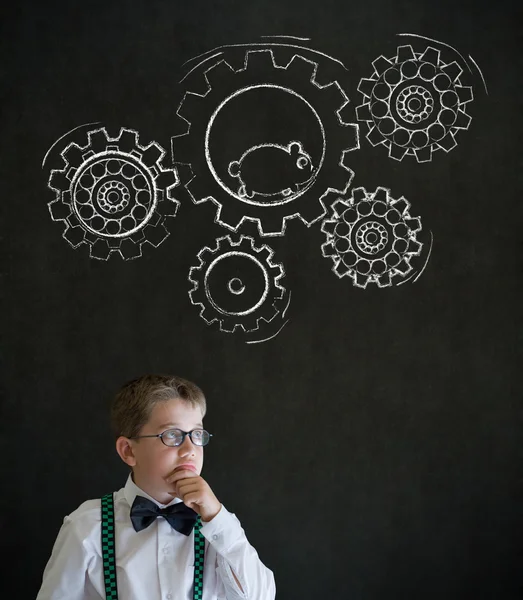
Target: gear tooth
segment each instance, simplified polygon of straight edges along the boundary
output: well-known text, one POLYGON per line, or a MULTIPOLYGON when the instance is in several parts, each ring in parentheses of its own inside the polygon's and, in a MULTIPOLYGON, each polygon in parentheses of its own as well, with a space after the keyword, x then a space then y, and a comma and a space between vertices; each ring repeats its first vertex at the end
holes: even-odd
POLYGON ((377 76, 380 76, 394 64, 388 59, 382 55, 375 59, 372 63, 374 69, 377 76))
POLYGON ((413 233, 421 231, 422 227, 421 220, 418 216, 414 218, 409 218, 405 219, 405 223, 413 233))
POLYGON ((192 171, 191 166, 187 164, 175 163, 175 171, 178 184, 184 188, 194 177, 192 171))
POLYGON ((68 241, 73 248, 77 248, 84 240, 85 232, 80 226, 71 226, 66 229, 63 234, 62 237, 68 241))
POLYGON ((134 151, 139 148, 139 144, 138 140, 139 136, 138 132, 134 130, 122 128, 119 135, 117 139, 119 151, 126 153, 130 153, 134 151))
POLYGON ((132 239, 127 238, 127 239, 122 240, 120 247, 120 252, 122 257, 126 260, 130 260, 138 258, 142 256, 141 244, 135 243, 132 239))
POLYGON ((198 258, 200 259, 202 263, 207 263, 210 259, 213 254, 213 251, 208 247, 204 247, 198 254, 198 258))
POLYGON ((302 56, 298 55, 294 55, 288 64, 285 68, 290 76, 295 77, 298 79, 309 81, 315 84, 315 77, 318 67, 317 63, 306 59, 302 56))
POLYGON ((329 189, 327 192, 322 195, 321 199, 324 205, 331 208, 331 210, 333 205, 340 197, 340 192, 335 190, 329 189))
POLYGON ((71 210, 70 206, 66 203, 62 202, 58 200, 55 200, 48 204, 48 208, 52 219, 54 221, 66 220, 71 214, 71 210))
POLYGON ((401 161, 407 153, 407 148, 403 148, 395 144, 391 144, 389 150, 389 157, 399 161, 401 161))
POLYGON ((299 215, 302 220, 309 226, 310 226, 325 216, 327 211, 320 201, 315 201, 303 205, 300 211, 299 215))
POLYGON ((430 162, 432 159, 432 147, 430 146, 426 146, 425 148, 419 149, 415 149, 414 151, 416 158, 419 163, 430 162))
POLYGON ((471 86, 455 86, 455 90, 458 95, 460 104, 464 104, 469 102, 473 100, 473 92, 471 86))
MULTIPOLYGON (((161 215, 157 212, 155 210, 150 216, 146 224, 144 223, 146 229, 150 228, 151 226, 154 227, 158 225, 162 219, 161 215)), ((143 226, 142 228, 138 231, 143 231, 143 226)))
POLYGON ((386 188, 380 186, 376 188, 376 190, 372 196, 372 200, 376 201, 380 201, 386 203, 386 204, 390 204, 390 191, 386 188))
POLYGON ((355 204, 362 201, 367 200, 368 194, 367 190, 363 187, 358 187, 353 190, 352 194, 352 198, 355 204))
POLYGON ((208 194, 208 190, 201 178, 194 177, 186 186, 186 188, 190 193, 193 200, 196 204, 209 200, 211 198, 208 194))
POLYGON ((396 61, 398 63, 403 62, 409 60, 415 60, 416 56, 412 46, 410 45, 404 45, 397 48, 396 61))
POLYGON ((372 144, 370 145, 375 146, 383 143, 384 139, 382 135, 377 128, 377 127, 372 126, 369 130, 367 134, 367 140, 372 144))
POLYGON ((296 217, 298 215, 281 216, 281 214, 274 212, 266 214, 268 215, 262 219, 257 219, 261 236, 279 236, 283 235, 286 227, 286 221, 296 217))
POLYGON ((48 187, 54 191, 60 192, 61 191, 69 190, 71 182, 66 175, 64 171, 55 170, 51 171, 51 172, 48 184, 48 187))
POLYGON ((243 219, 242 215, 238 216, 237 212, 231 203, 226 203, 219 208, 215 221, 221 225, 231 230, 236 231, 240 226, 243 219))
MULTIPOLYGON (((338 218, 333 222, 337 223, 338 219, 349 206, 350 205, 347 201, 340 199, 333 203, 331 208, 334 212, 334 216, 338 218)), ((362 188, 358 188, 356 189, 360 189, 362 188)))
POLYGON ((333 112, 337 113, 341 124, 341 119, 338 111, 349 105, 347 96, 337 82, 333 82, 327 86, 321 88, 322 98, 322 103, 325 108, 333 112))
POLYGON ((274 59, 272 50, 251 50, 246 52, 246 70, 253 69, 254 71, 258 70, 262 72, 262 73, 269 69, 275 68, 276 66, 274 59))
POLYGON ((368 276, 360 274, 361 273, 356 272, 353 281, 355 286, 360 287, 364 289, 366 288, 370 280, 368 276))
POLYGON ((204 97, 198 94, 190 92, 186 92, 182 101, 178 109, 177 114, 190 123, 198 119, 201 113, 201 106, 203 102, 204 97))
POLYGON ((163 224, 156 225, 154 226, 149 224, 145 227, 144 234, 146 239, 149 243, 155 247, 158 247, 169 235, 168 231, 163 224))
POLYGON ((443 139, 437 142, 437 145, 441 148, 447 153, 455 147, 457 146, 457 143, 452 132, 450 131, 443 139))
POLYGON ((279 311, 276 306, 267 302, 263 304, 263 308, 260 311, 259 317, 257 323, 258 328, 259 326, 259 321, 263 319, 267 323, 269 323, 278 315, 279 311))
POLYGON ((268 246, 264 245, 261 250, 260 250, 258 255, 261 260, 265 261, 269 261, 272 255, 272 251, 270 250, 268 246))
POLYGON ((472 119, 471 118, 468 114, 458 109, 457 116, 458 114, 457 119, 454 124, 453 127, 457 129, 460 129, 467 130, 470 124, 472 119))
POLYGON ((410 207, 410 204, 405 198, 401 197, 396 201, 392 202, 393 207, 398 211, 399 211, 402 216, 405 216, 407 212, 410 207))
POLYGON ((347 152, 359 149, 360 147, 359 134, 360 128, 357 123, 347 123, 345 131, 348 136, 349 145, 345 148, 344 152, 347 152))
POLYGON ((105 128, 102 128, 88 132, 88 147, 96 154, 104 151, 109 143, 110 139, 105 128))
POLYGON ((211 325, 213 322, 218 321, 220 322, 220 330, 221 328, 221 321, 207 306, 203 306, 202 310, 200 312, 200 317, 204 319, 208 325, 211 325))
POLYGON ((329 220, 325 219, 327 220, 322 221, 321 227, 321 231, 329 236, 333 236, 335 231, 335 228, 338 222, 337 220, 329 220))
POLYGON ((66 147, 62 153, 62 155, 66 162, 68 166, 68 171, 70 167, 79 168, 84 162, 83 154, 84 150, 79 146, 75 143, 71 143, 70 145, 66 147))
POLYGON ((174 189, 180 184, 180 180, 178 176, 176 168, 172 167, 171 168, 165 169, 160 170, 158 174, 155 178, 155 186, 159 189, 166 191, 166 197, 173 199, 174 197, 174 189))
POLYGON ((373 118, 370 109, 370 103, 366 103, 361 105, 356 108, 356 112, 357 118, 360 121, 365 121, 372 122, 373 118))
MULTIPOLYGON (((219 327, 220 331, 227 333, 234 333, 237 328, 240 328, 240 326, 234 323, 230 323, 225 319, 221 319, 223 320, 219 320, 219 327)), ((213 319, 216 320, 218 319, 213 319)))
POLYGON ((335 190, 342 193, 349 188, 354 175, 353 171, 342 166, 337 169, 333 170, 329 178, 329 189, 335 190))
POLYGON ((193 267, 189 268, 188 281, 193 284, 193 287, 189 290, 189 294, 191 298, 191 302, 193 299, 193 292, 195 292, 198 288, 199 284, 197 278, 197 273, 201 271, 201 266, 199 267, 193 267))
POLYGON ((412 267, 406 257, 403 257, 401 261, 394 267, 394 271, 399 274, 403 276, 407 275, 412 269, 412 267))
POLYGON ((154 166, 158 166, 161 160, 165 155, 165 151, 156 143, 152 142, 141 154, 141 162, 146 166, 150 168, 154 166))
POLYGON ((407 254, 412 255, 419 256, 421 253, 423 246, 423 244, 417 240, 411 238, 409 241, 408 249, 407 250, 407 254))
POLYGON ((283 297, 285 289, 284 285, 280 282, 286 277, 285 269, 281 263, 276 263, 271 269, 275 275, 275 279, 274 279, 277 284, 278 288, 282 292, 278 296, 279 300, 283 297), (275 272, 278 271, 278 273, 275 272))
POLYGON ((345 125, 350 125, 358 127, 358 124, 351 123, 357 119, 354 106, 350 101, 346 101, 344 105, 339 109, 338 109, 337 113, 341 123, 345 125))
POLYGON ((329 258, 330 257, 337 256, 337 253, 335 249, 332 241, 329 242, 322 244, 321 248, 323 257, 329 258))
POLYGON ((166 217, 174 217, 176 216, 180 206, 180 202, 178 200, 168 197, 170 198, 163 198, 161 202, 159 202, 158 207, 159 212, 166 217))
POLYGON ((209 89, 220 86, 226 81, 235 76, 235 72, 233 68, 229 64, 226 60, 221 60, 205 71, 204 75, 208 85, 209 89))
POLYGON ((459 78, 463 71, 459 64, 455 61, 454 61, 444 66, 441 70, 449 76, 452 82, 455 82, 459 78))
POLYGON ((235 246, 237 250, 242 250, 248 253, 254 252, 257 250, 254 243, 254 239, 249 236, 245 236, 241 235, 235 240, 231 239, 231 245, 235 246))
POLYGON ((430 46, 426 48, 426 49, 421 56, 419 60, 425 62, 431 63, 435 66, 439 66, 440 56, 440 51, 430 46))
POLYGON ((333 266, 332 270, 336 275, 339 279, 347 275, 353 276, 353 274, 352 270, 347 267, 341 260, 337 259, 334 266, 333 266))
POLYGON ((377 83, 376 79, 362 78, 359 83, 358 87, 358 91, 370 98, 373 89, 377 83))
POLYGON ((107 240, 99 238, 95 243, 91 245, 90 250, 90 254, 91 258, 102 260, 108 260, 111 253, 111 249, 108 244, 107 240))
POLYGON ((378 286, 378 287, 382 288, 391 286, 392 284, 391 277, 391 273, 390 271, 386 271, 386 272, 380 275, 376 278, 376 282, 378 286))

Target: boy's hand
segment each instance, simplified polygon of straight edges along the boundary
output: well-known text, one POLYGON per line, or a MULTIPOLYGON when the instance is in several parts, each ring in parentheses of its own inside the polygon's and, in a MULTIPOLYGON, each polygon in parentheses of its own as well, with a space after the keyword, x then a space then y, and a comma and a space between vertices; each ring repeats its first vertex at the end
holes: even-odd
POLYGON ((168 493, 181 499, 185 505, 191 508, 198 513, 203 521, 208 522, 217 515, 221 508, 221 504, 206 481, 200 476, 190 469, 179 469, 164 479, 166 482, 174 485, 175 492, 168 492, 168 493))

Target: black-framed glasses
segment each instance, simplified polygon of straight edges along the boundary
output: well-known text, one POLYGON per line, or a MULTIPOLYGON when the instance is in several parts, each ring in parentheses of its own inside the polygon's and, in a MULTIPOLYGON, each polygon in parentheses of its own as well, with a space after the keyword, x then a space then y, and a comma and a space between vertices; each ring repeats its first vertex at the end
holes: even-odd
POLYGON ((193 429, 189 433, 177 428, 172 429, 169 429, 159 434, 151 435, 134 436, 128 439, 151 438, 160 438, 163 443, 167 446, 173 447, 180 446, 184 442, 186 435, 189 435, 192 443, 198 446, 204 446, 208 444, 211 436, 213 435, 203 429, 193 429))

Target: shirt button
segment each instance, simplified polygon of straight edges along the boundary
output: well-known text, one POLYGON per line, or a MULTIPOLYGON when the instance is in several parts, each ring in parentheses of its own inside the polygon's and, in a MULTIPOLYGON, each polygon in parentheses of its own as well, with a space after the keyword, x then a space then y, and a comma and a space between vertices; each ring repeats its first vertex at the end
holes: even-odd
POLYGON ((216 534, 215 534, 211 537, 215 540, 217 540, 219 536, 216 534))
POLYGON ((166 599, 169 600, 173 599, 172 598, 172 593, 171 595, 170 593, 166 595, 166 599))
POLYGON ((163 550, 164 554, 168 554, 169 552, 169 548, 163 548, 163 550))

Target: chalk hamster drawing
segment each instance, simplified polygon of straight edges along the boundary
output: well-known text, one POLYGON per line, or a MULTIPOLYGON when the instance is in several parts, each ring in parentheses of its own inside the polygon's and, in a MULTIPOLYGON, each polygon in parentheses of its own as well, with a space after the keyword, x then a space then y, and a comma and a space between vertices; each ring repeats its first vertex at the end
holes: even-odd
POLYGON ((327 60, 336 64, 336 73, 346 73, 346 67, 331 57, 288 41, 284 43, 262 43, 260 49, 231 48, 226 61, 223 50, 212 51, 190 60, 199 61, 188 73, 200 90, 202 79, 206 88, 204 92, 186 91, 177 111, 181 133, 172 136, 173 159, 178 169, 188 173, 188 179, 182 179, 182 185, 194 203, 210 201, 216 205, 215 223, 236 232, 246 220, 256 223, 260 236, 284 236, 288 219, 298 218, 308 226, 319 221, 327 212, 322 197, 331 189, 343 192, 349 188, 354 174, 349 165, 349 152, 359 148, 359 125, 351 122, 354 112, 347 95, 337 80, 332 77, 333 69, 321 72, 323 65, 327 60), (183 165, 189 165, 190 173, 182 169, 183 165), (321 84, 316 77, 322 72, 321 84))
POLYGON ((261 144, 248 149, 239 160, 230 162, 228 169, 230 175, 238 179, 240 183, 238 194, 241 198, 253 198, 255 194, 266 196, 279 195, 288 196, 298 192, 312 180, 313 167, 311 156, 305 152, 300 142, 292 142, 285 146, 274 144, 261 144), (276 178, 267 177, 267 173, 278 171, 282 172, 286 186, 281 189, 271 189, 276 178))

